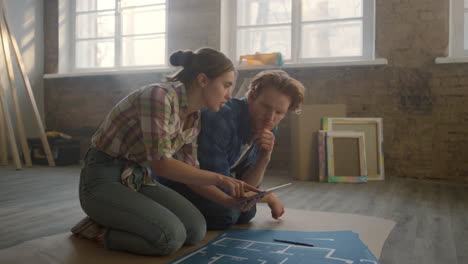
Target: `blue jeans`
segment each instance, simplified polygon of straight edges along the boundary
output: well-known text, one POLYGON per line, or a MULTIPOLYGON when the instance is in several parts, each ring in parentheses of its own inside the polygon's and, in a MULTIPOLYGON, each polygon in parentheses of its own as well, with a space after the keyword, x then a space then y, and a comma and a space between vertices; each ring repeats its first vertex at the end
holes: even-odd
POLYGON ((146 255, 165 255, 173 253, 184 244, 191 245, 203 239, 206 233, 206 222, 199 210, 186 199, 174 191, 160 184, 153 186, 144 185, 137 191, 132 190, 120 182, 123 161, 111 157, 95 148, 91 148, 85 158, 85 164, 81 172, 79 192, 80 202, 85 213, 99 224, 108 228, 104 240, 105 248, 112 250, 117 250, 146 255))
POLYGON ((164 184, 182 195, 194 204, 204 216, 206 220, 208 230, 225 230, 236 224, 245 224, 255 217, 256 213, 256 204, 248 212, 242 212, 241 210, 237 209, 228 208, 214 202, 201 196, 193 191, 187 186, 181 183, 168 180, 163 180, 164 184))

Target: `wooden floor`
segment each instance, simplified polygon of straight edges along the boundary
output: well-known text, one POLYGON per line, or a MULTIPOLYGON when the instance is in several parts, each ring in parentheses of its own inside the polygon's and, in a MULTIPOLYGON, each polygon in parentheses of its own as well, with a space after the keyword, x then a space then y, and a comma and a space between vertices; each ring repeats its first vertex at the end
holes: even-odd
MULTIPOLYGON (((410 263, 439 264, 443 263, 458 264, 468 264, 468 187, 424 182, 402 179, 391 179, 384 182, 370 182, 366 184, 333 184, 295 181, 293 186, 277 193, 288 208, 368 215, 394 220, 397 224, 385 243, 380 260, 382 264, 401 264, 410 263)), ((0 168, 0 248, 9 247, 25 241, 44 236, 65 232, 85 215, 79 207, 78 194, 79 167, 63 167, 51 168, 38 166, 17 171, 10 168, 0 168)), ((292 181, 286 172, 268 172, 264 187, 270 187, 292 181)))

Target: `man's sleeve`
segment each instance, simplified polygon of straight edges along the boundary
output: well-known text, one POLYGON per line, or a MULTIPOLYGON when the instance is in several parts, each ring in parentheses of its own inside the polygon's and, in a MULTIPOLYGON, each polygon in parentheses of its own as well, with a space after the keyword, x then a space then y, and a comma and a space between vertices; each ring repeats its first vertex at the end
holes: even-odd
POLYGON ((212 171, 226 176, 230 176, 230 167, 227 153, 226 151, 228 147, 231 136, 232 130, 228 121, 220 112, 203 111, 201 119, 201 130, 198 139, 198 159, 201 169, 212 171))

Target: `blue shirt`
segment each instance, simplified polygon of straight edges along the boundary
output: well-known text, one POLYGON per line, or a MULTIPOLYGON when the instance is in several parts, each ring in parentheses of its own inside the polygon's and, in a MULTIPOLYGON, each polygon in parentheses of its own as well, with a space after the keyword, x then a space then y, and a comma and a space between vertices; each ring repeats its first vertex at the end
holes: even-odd
MULTIPOLYGON (((241 147, 246 144, 249 144, 252 138, 252 131, 250 125, 247 98, 238 99, 234 98, 230 100, 217 112, 210 111, 205 109, 201 111, 201 130, 198 136, 198 158, 201 169, 212 171, 227 176, 233 177, 233 172, 235 172, 236 177, 240 179, 244 171, 254 164, 258 156, 259 150, 255 142, 253 148, 243 162, 237 165, 231 173, 231 166, 235 164, 240 157, 241 153, 241 147)), ((276 133, 277 127, 272 131, 276 133)))

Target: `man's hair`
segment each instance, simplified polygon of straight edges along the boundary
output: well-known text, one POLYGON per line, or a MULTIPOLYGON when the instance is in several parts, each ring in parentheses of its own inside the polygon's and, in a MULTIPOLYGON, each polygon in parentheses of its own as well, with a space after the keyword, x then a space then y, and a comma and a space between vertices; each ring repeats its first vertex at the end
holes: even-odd
POLYGON ((299 114, 300 108, 304 98, 304 86, 300 82, 295 79, 291 77, 285 72, 281 70, 267 70, 259 73, 254 77, 250 85, 246 95, 250 98, 254 94, 257 96, 261 94, 265 89, 275 89, 285 95, 291 97, 291 103, 289 107, 288 111, 294 111, 299 114))

